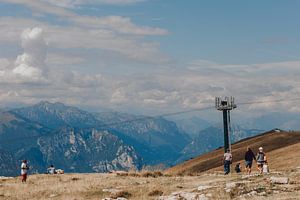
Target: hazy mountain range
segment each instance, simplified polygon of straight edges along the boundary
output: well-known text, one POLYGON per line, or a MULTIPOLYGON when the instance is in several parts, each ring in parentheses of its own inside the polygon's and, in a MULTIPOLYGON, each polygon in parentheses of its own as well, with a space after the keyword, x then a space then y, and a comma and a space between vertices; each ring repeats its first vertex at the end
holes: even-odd
MULTIPOLYGON (((174 119, 174 122, 161 117, 156 118, 116 112, 109 112, 93 113, 59 103, 51 103, 44 101, 32 106, 16 109, 4 110, 0 112, 0 175, 17 175, 21 159, 29 160, 32 172, 43 173, 51 163, 67 172, 105 172, 113 170, 127 170, 133 168, 139 169, 144 165, 154 165, 162 163, 168 166, 217 148, 223 145, 223 134, 222 125, 213 125, 209 122, 200 118, 174 119)), ((266 130, 283 126, 298 127, 296 122, 299 117, 285 117, 284 120, 279 115, 273 116, 249 120, 244 124, 244 128, 238 125, 232 125, 231 138, 232 142, 261 133, 266 130)))
MULTIPOLYGON (((105 172, 113 170, 127 170, 131 168, 140 168, 144 165, 164 163, 168 164, 172 163, 180 156, 180 152, 190 140, 186 134, 178 129, 175 123, 162 118, 148 118, 144 116, 137 116, 113 112, 97 113, 91 113, 59 103, 42 102, 33 106, 10 110, 1 112, 0 119, 0 147, 9 153, 15 161, 7 165, 13 165, 20 162, 23 158, 29 160, 34 172, 44 172, 47 167, 51 164, 63 169, 67 172, 105 172)), ((9 174, 1 170, 1 174, 9 174)))

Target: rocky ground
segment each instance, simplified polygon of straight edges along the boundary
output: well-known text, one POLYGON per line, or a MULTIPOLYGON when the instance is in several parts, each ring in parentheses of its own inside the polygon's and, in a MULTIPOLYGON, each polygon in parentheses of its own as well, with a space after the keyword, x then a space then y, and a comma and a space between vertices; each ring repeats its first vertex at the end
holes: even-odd
POLYGON ((75 174, 53 175, 30 175, 27 183, 21 183, 20 178, 0 178, 0 199, 14 200, 17 199, 59 199, 70 200, 93 199, 102 199, 111 200, 115 199, 124 200, 128 199, 139 200, 147 199, 152 200, 199 200, 222 199, 273 199, 299 199, 300 195, 300 167, 291 170, 279 172, 274 171, 269 174, 259 175, 255 172, 250 176, 243 174, 237 174, 233 173, 227 176, 223 175, 222 172, 207 173, 196 176, 163 176, 160 172, 126 173, 100 174, 75 174))

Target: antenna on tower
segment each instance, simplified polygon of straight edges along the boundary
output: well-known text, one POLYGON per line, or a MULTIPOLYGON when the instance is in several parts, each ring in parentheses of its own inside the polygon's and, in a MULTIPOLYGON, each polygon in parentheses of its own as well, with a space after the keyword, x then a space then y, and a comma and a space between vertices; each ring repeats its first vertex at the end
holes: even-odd
POLYGON ((222 98, 220 97, 216 97, 215 100, 215 105, 216 109, 223 112, 223 116, 224 134, 224 151, 226 152, 229 148, 230 147, 229 140, 229 126, 230 120, 229 122, 230 116, 230 110, 232 110, 236 108, 237 107, 235 103, 234 102, 234 97, 226 97, 222 98))

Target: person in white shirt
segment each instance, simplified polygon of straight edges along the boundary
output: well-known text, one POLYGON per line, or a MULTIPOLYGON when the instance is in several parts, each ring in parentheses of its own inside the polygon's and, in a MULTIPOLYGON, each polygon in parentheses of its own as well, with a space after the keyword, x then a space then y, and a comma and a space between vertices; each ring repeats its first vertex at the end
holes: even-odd
POLYGON ((22 182, 26 182, 27 178, 28 169, 27 160, 23 160, 21 166, 21 172, 22 182))
POLYGON ((230 172, 230 166, 232 162, 232 155, 230 151, 230 149, 228 149, 226 153, 224 153, 223 159, 224 169, 225 175, 229 174, 230 172))
POLYGON ((52 165, 47 169, 49 175, 50 174, 56 174, 56 171, 54 166, 52 165))

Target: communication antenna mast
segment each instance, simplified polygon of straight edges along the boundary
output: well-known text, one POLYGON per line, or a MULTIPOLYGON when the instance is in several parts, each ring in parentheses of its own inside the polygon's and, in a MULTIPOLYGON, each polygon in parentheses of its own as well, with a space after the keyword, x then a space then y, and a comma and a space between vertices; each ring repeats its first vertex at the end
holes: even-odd
POLYGON ((224 134, 224 151, 226 152, 229 147, 229 124, 228 124, 230 117, 230 110, 232 110, 236 108, 237 107, 234 102, 234 97, 226 97, 222 98, 220 97, 216 97, 215 100, 215 106, 217 110, 222 111, 223 111, 223 116, 224 134))

